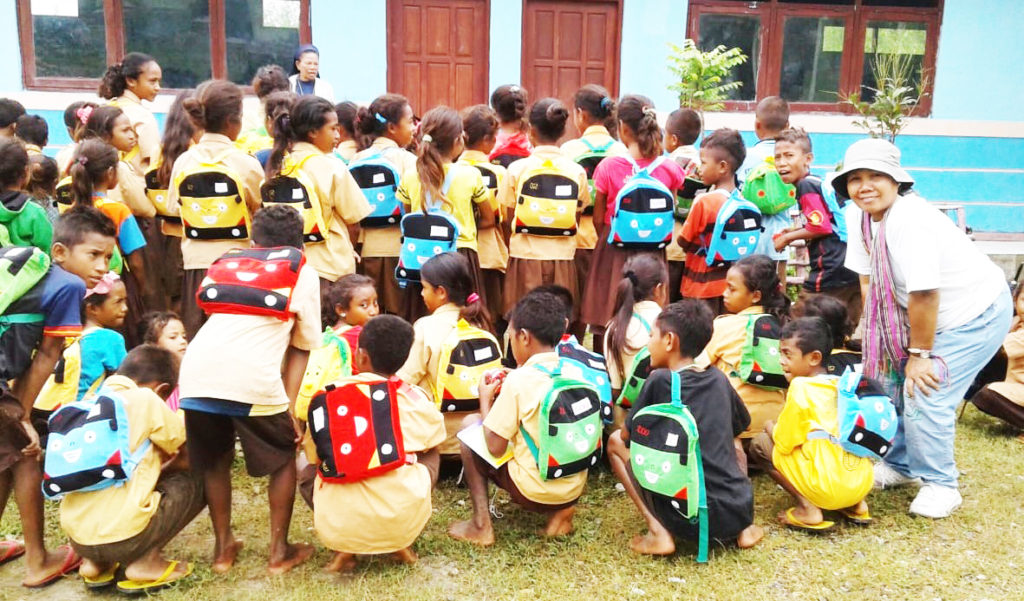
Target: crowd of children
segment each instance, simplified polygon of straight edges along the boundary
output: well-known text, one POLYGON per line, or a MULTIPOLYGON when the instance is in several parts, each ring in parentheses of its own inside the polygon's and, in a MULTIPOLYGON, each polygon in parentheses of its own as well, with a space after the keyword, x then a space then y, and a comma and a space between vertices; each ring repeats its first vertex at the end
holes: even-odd
MULTIPOLYGON (((46 122, 0 98, 0 512, 13 491, 22 522, 23 541, 0 541, 0 564, 25 554, 25 586, 44 586, 77 569, 87 586, 133 593, 156 590, 190 575, 193 565, 163 557, 162 548, 206 506, 213 526, 212 571, 229 572, 243 544, 232 528, 232 468, 238 440, 249 476, 268 479, 269 573, 282 574, 312 556, 313 547, 288 541, 296 491, 312 508, 315 534, 335 554, 327 570, 352 571, 358 555, 387 553, 406 563, 417 560, 412 545, 427 523, 442 462, 460 463, 473 513, 448 527, 451 537, 486 546, 495 542, 487 488, 492 481, 523 508, 546 516, 545 536, 568 535, 589 472, 606 459, 648 527, 629 544, 638 554, 672 554, 679 540, 697 540, 702 561, 710 539, 751 547, 761 540, 749 474, 764 471, 795 498, 780 523, 816 533, 834 526, 825 511, 866 526, 874 462, 892 441, 896 410, 859 373, 859 346, 851 338, 862 309, 860 280, 846 266, 846 201, 809 171, 814 157, 809 134, 790 125, 788 104, 775 96, 756 106, 757 145, 747 149, 738 131, 724 128, 705 134, 698 113, 679 108, 662 124, 651 100, 635 94, 613 99, 602 86, 584 85, 568 107, 553 97, 533 101, 520 85, 500 86, 485 106, 414 108, 404 96, 386 93, 364 106, 289 92, 283 69, 264 66, 253 81, 261 106, 243 114, 243 89, 214 79, 177 96, 162 132, 143 102, 160 90, 161 66, 150 56, 132 52, 105 73, 99 93, 109 103, 74 102, 63 115, 74 144, 48 159, 46 122), (809 269, 792 312, 786 289, 786 259, 792 244, 807 245, 809 269), (60 524, 71 544, 50 552, 43 544, 43 496, 60 500, 60 524), (580 136, 565 142, 570 122, 580 136)), ((1021 326, 1019 317, 1005 344, 1010 368, 1005 382, 991 384, 973 396, 976 406, 1021 428, 1021 326)))

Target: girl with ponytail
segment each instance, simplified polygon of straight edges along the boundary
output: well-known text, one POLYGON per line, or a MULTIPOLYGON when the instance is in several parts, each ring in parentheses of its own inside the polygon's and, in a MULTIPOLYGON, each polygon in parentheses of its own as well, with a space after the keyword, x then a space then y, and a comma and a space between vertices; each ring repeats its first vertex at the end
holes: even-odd
POLYGON ((498 117, 500 125, 495 145, 489 156, 491 161, 507 169, 510 164, 516 160, 529 156, 532 150, 531 142, 527 136, 528 128, 527 116, 528 100, 527 90, 516 84, 506 84, 495 89, 490 98, 490 103, 498 117))
POLYGON ((111 105, 121 108, 128 116, 130 124, 138 136, 136 156, 131 157, 141 171, 145 170, 158 155, 160 144, 160 131, 153 113, 140 103, 144 100, 152 102, 160 91, 162 78, 161 67, 153 57, 143 53, 131 52, 126 55, 121 63, 109 66, 104 74, 99 87, 98 95, 109 100, 111 105))
POLYGON ((82 139, 96 138, 117 149, 119 160, 117 166, 117 184, 109 190, 111 199, 126 204, 138 219, 150 219, 156 214, 155 207, 145 194, 145 186, 144 173, 138 169, 136 162, 132 162, 132 154, 137 146, 137 138, 127 114, 118 106, 106 105, 92 110, 82 133, 82 139))

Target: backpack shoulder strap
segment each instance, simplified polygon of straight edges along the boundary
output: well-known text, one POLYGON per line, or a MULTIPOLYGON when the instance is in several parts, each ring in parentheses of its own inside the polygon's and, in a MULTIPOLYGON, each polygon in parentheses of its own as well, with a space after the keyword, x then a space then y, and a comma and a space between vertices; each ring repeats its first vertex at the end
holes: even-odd
POLYGON ((709 532, 708 505, 706 491, 704 471, 699 438, 695 448, 695 459, 697 468, 699 484, 698 519, 698 552, 696 560, 699 564, 708 562, 709 532))
POLYGON ((648 321, 642 316, 638 312, 634 311, 632 316, 637 319, 646 330, 649 335, 652 331, 652 327, 648 321))
POLYGON ((664 155, 659 155, 646 167, 642 170, 653 177, 653 172, 663 163, 665 159, 664 155))

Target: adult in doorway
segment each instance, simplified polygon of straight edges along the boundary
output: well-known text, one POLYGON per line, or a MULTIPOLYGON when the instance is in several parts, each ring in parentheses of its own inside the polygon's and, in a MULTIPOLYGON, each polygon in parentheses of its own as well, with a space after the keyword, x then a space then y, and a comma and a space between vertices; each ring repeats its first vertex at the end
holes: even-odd
POLYGON ((325 80, 319 76, 319 52, 315 45, 307 44, 299 47, 294 56, 292 74, 289 78, 291 91, 300 96, 315 95, 322 97, 334 104, 335 100, 333 87, 325 80))

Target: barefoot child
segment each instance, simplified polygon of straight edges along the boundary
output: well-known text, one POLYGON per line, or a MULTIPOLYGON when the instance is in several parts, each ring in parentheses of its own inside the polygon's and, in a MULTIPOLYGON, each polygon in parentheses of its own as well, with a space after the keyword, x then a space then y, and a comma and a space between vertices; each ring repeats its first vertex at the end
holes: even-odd
POLYGON ((645 478, 634 473, 630 458, 630 439, 638 439, 636 415, 643 408, 671 401, 673 372, 678 373, 681 399, 696 422, 708 508, 709 538, 735 541, 740 548, 750 548, 763 537, 763 529, 753 524, 753 493, 750 481, 738 468, 733 438, 745 430, 749 422, 749 414, 724 375, 716 368, 698 369, 692 361, 711 337, 713 315, 707 305, 695 300, 685 300, 666 307, 655 320, 649 345, 652 372, 627 417, 623 428, 613 433, 609 440, 609 457, 613 470, 647 523, 648 535, 633 537, 629 547, 636 553, 668 556, 675 551, 677 539, 697 539, 698 529, 673 506, 674 500, 644 488, 645 478))
MULTIPOLYGON (((399 382, 391 402, 396 403, 406 462, 393 470, 350 482, 337 482, 323 476, 323 466, 313 489, 314 529, 319 539, 336 554, 325 570, 332 571, 348 571, 355 568, 355 554, 392 554, 403 563, 414 563, 417 557, 411 546, 421 533, 432 513, 431 492, 437 478, 439 463, 437 447, 445 438, 444 422, 432 399, 420 388, 399 382)), ((335 390, 347 387, 365 391, 366 385, 392 379, 407 357, 414 335, 412 326, 397 316, 385 315, 369 319, 360 335, 355 361, 360 373, 338 381, 335 390)), ((317 450, 325 450, 346 442, 357 446, 356 438, 341 440, 324 429, 307 433, 306 453, 312 463, 318 464, 317 450)))
POLYGON ((831 350, 831 335, 825 322, 819 318, 801 318, 786 325, 782 332, 781 346, 781 362, 790 385, 785 406, 777 421, 769 421, 751 444, 751 455, 783 489, 795 498, 797 505, 780 514, 777 518, 786 526, 809 531, 821 531, 831 528, 835 523, 824 519, 823 510, 838 511, 853 524, 866 525, 872 522, 865 499, 873 485, 873 462, 868 458, 855 456, 827 438, 809 439, 809 433, 821 429, 835 436, 838 427, 837 414, 837 377, 827 375, 822 363, 831 350))

